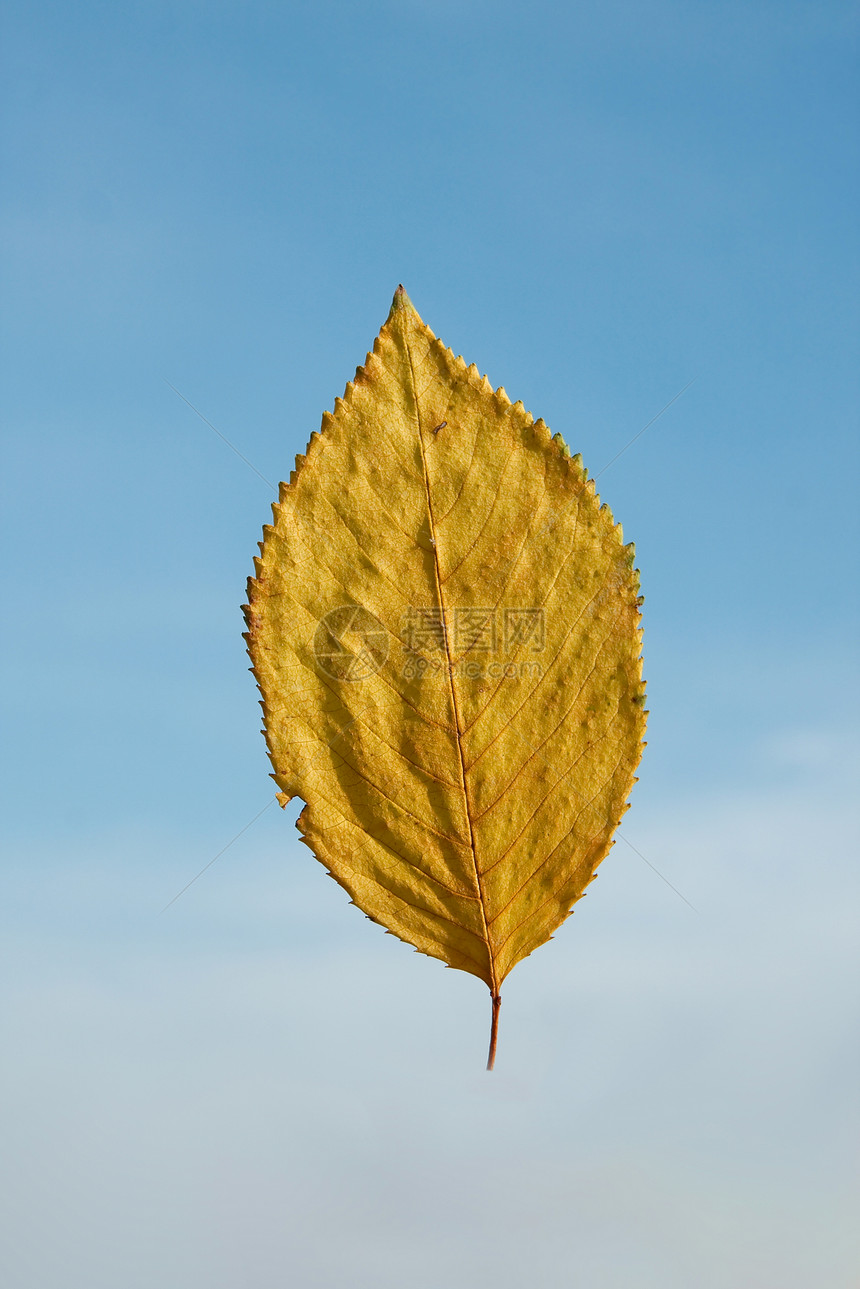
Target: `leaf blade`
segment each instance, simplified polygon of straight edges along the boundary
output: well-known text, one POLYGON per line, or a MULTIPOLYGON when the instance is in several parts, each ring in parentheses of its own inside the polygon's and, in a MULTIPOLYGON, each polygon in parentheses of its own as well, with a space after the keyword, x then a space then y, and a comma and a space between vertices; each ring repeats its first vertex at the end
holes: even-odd
POLYGON ((645 716, 642 705, 638 586, 630 549, 576 459, 548 429, 441 344, 399 291, 377 342, 281 493, 249 586, 248 645, 261 693, 273 774, 285 799, 297 795, 307 802, 298 820, 303 838, 364 913, 416 948, 485 980, 495 998, 507 973, 564 921, 610 847, 641 753, 645 716), (501 668, 479 633, 482 616, 509 646, 501 668), (417 649, 407 621, 428 614, 439 638, 417 649), (540 640, 521 629, 530 614, 540 626, 540 640))

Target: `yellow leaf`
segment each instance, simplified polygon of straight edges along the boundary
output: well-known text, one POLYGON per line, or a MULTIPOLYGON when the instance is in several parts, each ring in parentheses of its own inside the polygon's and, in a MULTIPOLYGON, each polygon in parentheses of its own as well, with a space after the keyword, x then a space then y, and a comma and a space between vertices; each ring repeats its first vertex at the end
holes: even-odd
POLYGON ((297 822, 305 842, 366 915, 418 949, 487 982, 493 1002, 490 1067, 494 1054, 501 983, 516 963, 549 938, 579 900, 611 845, 640 759, 646 714, 641 676, 638 582, 632 553, 581 465, 561 439, 438 341, 400 288, 374 347, 282 489, 249 586, 246 639, 263 700, 266 738, 282 805, 295 795, 306 802, 297 822))

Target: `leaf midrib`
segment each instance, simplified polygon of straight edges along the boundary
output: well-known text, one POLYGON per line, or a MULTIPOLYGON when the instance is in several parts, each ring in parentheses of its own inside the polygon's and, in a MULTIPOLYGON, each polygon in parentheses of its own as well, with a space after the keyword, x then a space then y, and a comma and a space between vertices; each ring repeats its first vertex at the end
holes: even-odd
POLYGON ((466 817, 469 833, 469 842, 488 957, 491 980, 490 987, 493 1000, 499 999, 499 983, 497 978, 495 957, 490 937, 485 897, 478 861, 462 739, 463 732, 453 673, 447 626, 447 619, 440 572, 438 540, 421 421, 420 407, 409 335, 410 319, 407 312, 404 318, 404 341, 409 367, 412 389, 431 535, 437 598, 442 616, 444 645, 446 656, 449 691, 455 722, 455 734, 466 817))

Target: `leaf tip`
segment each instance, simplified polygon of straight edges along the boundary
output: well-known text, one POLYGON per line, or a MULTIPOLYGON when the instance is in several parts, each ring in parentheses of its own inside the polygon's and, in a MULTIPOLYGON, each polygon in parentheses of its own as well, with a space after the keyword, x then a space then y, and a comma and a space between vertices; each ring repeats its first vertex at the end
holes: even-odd
POLYGON ((414 311, 414 307, 403 285, 399 284, 394 294, 389 317, 401 310, 410 310, 414 311))

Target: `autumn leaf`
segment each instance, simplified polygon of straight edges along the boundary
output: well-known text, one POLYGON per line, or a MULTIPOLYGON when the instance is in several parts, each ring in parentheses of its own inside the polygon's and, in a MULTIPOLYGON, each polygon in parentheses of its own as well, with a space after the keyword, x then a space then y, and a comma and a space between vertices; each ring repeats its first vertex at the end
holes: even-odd
POLYGON ((493 1066, 502 983, 514 965, 551 937, 583 894, 612 843, 640 759, 645 721, 638 586, 633 553, 581 464, 559 437, 437 340, 399 287, 390 314, 366 360, 281 489, 249 587, 246 639, 262 698, 267 743, 282 805, 296 795, 306 803, 297 822, 304 841, 366 915, 420 950, 487 983, 493 1001, 489 1069, 493 1066))

